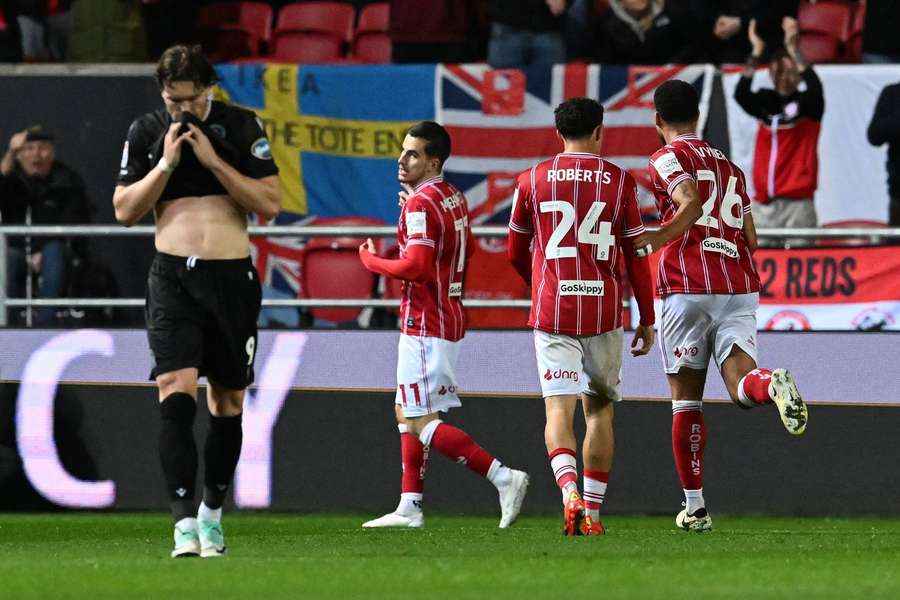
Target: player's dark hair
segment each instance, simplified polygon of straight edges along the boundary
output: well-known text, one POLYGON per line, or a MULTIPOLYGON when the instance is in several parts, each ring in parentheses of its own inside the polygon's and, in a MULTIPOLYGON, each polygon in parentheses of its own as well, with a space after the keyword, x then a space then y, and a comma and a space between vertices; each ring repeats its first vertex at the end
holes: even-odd
POLYGON ((184 81, 192 82, 198 88, 206 88, 216 83, 218 78, 215 70, 203 52, 200 45, 175 45, 164 51, 159 60, 156 70, 156 78, 160 89, 175 82, 184 81))
POLYGON ((597 127, 602 126, 604 110, 602 105, 593 99, 585 97, 577 97, 566 100, 558 105, 554 111, 556 127, 562 137, 570 140, 584 138, 592 134, 597 127))
POLYGON ((664 122, 671 124, 682 124, 691 123, 699 117, 699 96, 697 90, 689 83, 679 80, 672 79, 661 84, 654 92, 654 102, 656 110, 664 122))
POLYGON ((436 122, 430 121, 422 121, 409 128, 407 134, 413 137, 426 140, 425 152, 428 157, 439 159, 439 169, 442 168, 444 163, 450 155, 451 151, 451 139, 446 129, 436 122))

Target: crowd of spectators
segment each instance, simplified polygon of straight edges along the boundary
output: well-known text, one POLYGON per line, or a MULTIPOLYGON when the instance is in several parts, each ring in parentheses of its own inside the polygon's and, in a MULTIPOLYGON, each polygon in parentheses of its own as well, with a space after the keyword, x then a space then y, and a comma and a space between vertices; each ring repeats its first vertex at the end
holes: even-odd
MULTIPOLYGON (((781 46, 781 20, 786 16, 797 17, 800 0, 540 0, 342 0, 357 7, 379 1, 389 3, 391 11, 390 32, 394 62, 441 62, 486 61, 498 67, 553 63, 576 60, 626 64, 653 64, 709 62, 717 64, 741 64, 751 50, 748 38, 749 22, 756 21, 758 34, 772 52, 781 46)), ((0 61, 142 62, 155 60, 163 49, 176 42, 197 41, 195 23, 200 6, 213 2, 173 0, 8 0, 0 21, 0 61)), ((900 37, 894 33, 900 18, 900 3, 893 0, 838 0, 852 5, 865 4, 865 34, 861 47, 865 62, 891 62, 900 60, 900 37)), ((269 0, 274 11, 297 1, 269 0)))

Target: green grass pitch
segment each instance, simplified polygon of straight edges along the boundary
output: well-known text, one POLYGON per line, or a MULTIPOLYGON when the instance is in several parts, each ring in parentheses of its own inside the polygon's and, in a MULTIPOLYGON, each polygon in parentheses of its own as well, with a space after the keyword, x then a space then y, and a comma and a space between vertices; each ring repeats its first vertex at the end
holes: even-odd
POLYGON ((607 536, 592 538, 565 538, 559 534, 559 518, 526 515, 510 530, 497 530, 495 518, 429 515, 426 530, 361 530, 362 516, 246 514, 226 515, 225 527, 230 556, 220 559, 170 559, 171 527, 165 514, 92 514, 0 515, 0 598, 238 598, 443 599, 638 598, 642 599, 761 598, 900 598, 900 519, 862 518, 787 518, 714 516, 714 532, 698 534, 675 530, 672 517, 606 516, 607 536))

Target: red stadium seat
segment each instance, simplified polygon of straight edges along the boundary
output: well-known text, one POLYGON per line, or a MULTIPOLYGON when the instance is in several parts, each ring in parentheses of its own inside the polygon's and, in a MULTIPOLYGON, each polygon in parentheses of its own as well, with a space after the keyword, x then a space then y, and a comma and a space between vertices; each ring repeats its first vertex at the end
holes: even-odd
POLYGON ((353 58, 363 63, 378 64, 386 64, 391 62, 392 52, 392 46, 390 37, 386 34, 382 34, 370 33, 356 39, 353 45, 353 58))
POLYGON ((390 25, 390 6, 388 2, 380 2, 363 6, 360 10, 358 22, 356 29, 356 34, 373 32, 388 33, 390 25))
POLYGON ((196 27, 206 37, 213 31, 219 30, 232 31, 236 30, 246 32, 249 36, 253 55, 262 55, 263 47, 271 38, 273 9, 265 2, 221 2, 204 5, 199 8, 196 27))
POLYGON ((832 63, 841 61, 841 52, 839 40, 828 35, 813 33, 801 33, 799 47, 804 56, 813 63, 832 63))
POLYGON ((308 2, 302 3, 289 4, 283 7, 278 14, 276 25, 276 34, 280 31, 293 31, 327 33, 334 36, 343 43, 349 43, 352 36, 355 11, 351 4, 339 2, 308 2))
MULTIPOLYGON (((885 240, 874 240, 868 237, 856 238, 849 237, 847 238, 826 238, 816 239, 815 245, 821 247, 846 246, 868 246, 874 243, 883 243, 885 240)), ((888 226, 886 222, 873 220, 844 220, 830 223, 822 226, 824 228, 883 228, 888 226)))
POLYGON ((276 32, 274 37, 272 50, 270 58, 275 60, 303 64, 319 64, 340 61, 343 55, 342 43, 332 35, 312 32, 284 31, 276 32))
POLYGON ((851 9, 846 3, 835 1, 822 0, 814 3, 804 2, 799 6, 798 22, 801 35, 805 33, 817 33, 829 36, 842 43, 847 39, 851 21, 851 9))
MULTIPOLYGON (((358 248, 366 239, 355 237, 334 237, 330 238, 312 238, 304 248, 301 263, 301 298, 371 298, 375 289, 376 275, 368 271, 362 264, 358 255, 358 248)), ((311 308, 310 313, 314 318, 338 323, 352 321, 362 312, 362 308, 311 308)), ((371 219, 351 218, 317 219, 315 225, 383 225, 379 221, 371 219)))
POLYGON ((366 5, 360 10, 359 19, 354 36, 352 54, 354 58, 362 62, 382 64, 391 62, 391 40, 389 34, 389 22, 390 16, 388 3, 384 2, 366 5))

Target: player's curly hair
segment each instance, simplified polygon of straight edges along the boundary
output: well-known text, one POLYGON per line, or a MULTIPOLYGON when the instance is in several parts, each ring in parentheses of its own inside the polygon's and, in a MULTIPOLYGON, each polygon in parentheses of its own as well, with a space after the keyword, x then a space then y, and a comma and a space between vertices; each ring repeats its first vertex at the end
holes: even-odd
POLYGON ((451 151, 451 139, 448 133, 444 127, 437 123, 432 121, 421 121, 411 127, 406 133, 412 137, 419 138, 426 140, 426 144, 424 149, 425 153, 428 157, 439 159, 439 168, 442 168, 444 163, 450 155, 451 151))
POLYGON ((566 100, 557 106, 554 112, 556 127, 562 137, 571 140, 584 138, 592 134, 597 127, 602 126, 604 111, 603 106, 595 100, 587 97, 577 97, 566 100))
POLYGON ((699 94, 694 86, 684 81, 673 79, 662 83, 654 92, 654 102, 656 110, 662 120, 667 123, 681 124, 690 123, 699 118, 699 94))
POLYGON ((214 84, 219 80, 214 68, 205 55, 200 45, 187 45, 179 44, 166 49, 161 55, 156 70, 156 79, 160 89, 164 89, 165 86, 179 81, 189 81, 199 88, 205 88, 214 84))

